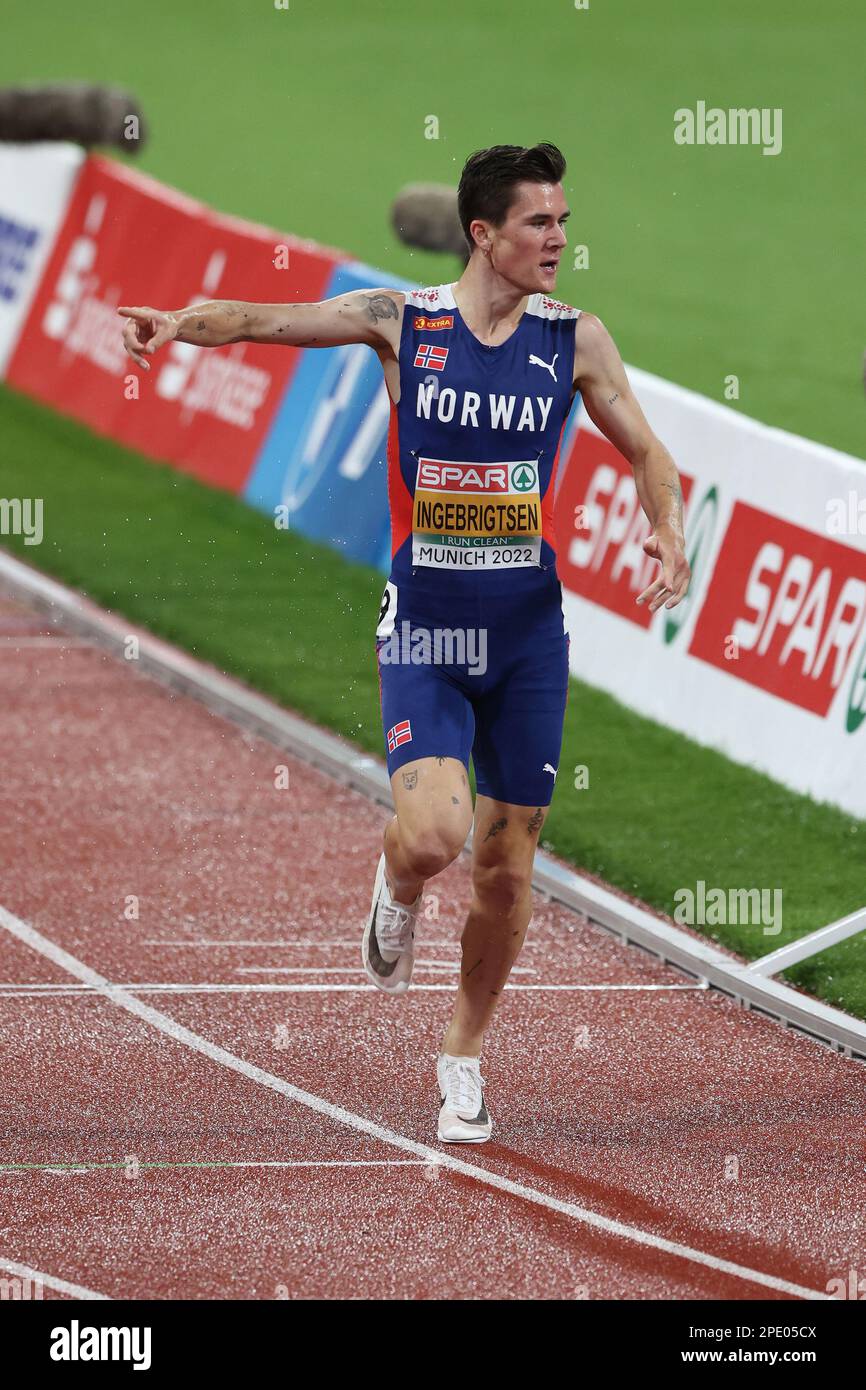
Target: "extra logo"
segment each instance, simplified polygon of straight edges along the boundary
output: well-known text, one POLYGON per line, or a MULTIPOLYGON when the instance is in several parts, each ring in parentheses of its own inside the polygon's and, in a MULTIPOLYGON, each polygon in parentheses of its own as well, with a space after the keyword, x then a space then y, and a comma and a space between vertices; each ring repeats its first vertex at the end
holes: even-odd
POLYGON ((413 326, 414 330, 428 332, 452 329, 454 325, 454 319, 453 315, 443 315, 435 318, 419 315, 414 317, 413 326))
POLYGON ((414 361, 415 367, 440 371, 444 370, 450 349, 428 344, 420 344, 417 349, 414 361))

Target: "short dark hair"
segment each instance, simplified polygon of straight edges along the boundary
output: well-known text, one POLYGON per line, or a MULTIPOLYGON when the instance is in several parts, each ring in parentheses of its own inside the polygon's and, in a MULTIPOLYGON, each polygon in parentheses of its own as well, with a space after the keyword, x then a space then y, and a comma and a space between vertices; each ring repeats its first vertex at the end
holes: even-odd
POLYGON ((470 224, 477 217, 501 227, 514 200, 513 189, 518 182, 559 183, 566 172, 566 161, 559 149, 551 143, 540 143, 530 148, 513 145, 499 145, 475 152, 467 160, 463 168, 458 189, 458 215, 471 252, 476 247, 470 233, 470 224))

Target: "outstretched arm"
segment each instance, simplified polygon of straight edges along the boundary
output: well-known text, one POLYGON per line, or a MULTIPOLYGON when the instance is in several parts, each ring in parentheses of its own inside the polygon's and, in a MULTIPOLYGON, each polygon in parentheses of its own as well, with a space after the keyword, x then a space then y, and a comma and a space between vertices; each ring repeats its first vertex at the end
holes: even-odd
POLYGON ((176 311, 163 311, 144 306, 118 308, 118 313, 127 317, 122 340, 129 355, 142 367, 149 370, 147 358, 172 339, 209 348, 242 341, 304 347, 328 347, 361 342, 380 350, 389 346, 397 353, 404 295, 399 291, 376 289, 351 292, 322 302, 307 304, 266 304, 237 301, 209 301, 176 311))
POLYGON ((670 454, 651 429, 631 389, 616 345, 601 321, 594 315, 583 313, 576 324, 575 379, 591 419, 619 452, 627 458, 633 469, 638 495, 653 531, 643 546, 646 553, 659 561, 663 569, 660 576, 635 601, 648 604, 653 613, 664 603, 667 608, 675 607, 687 593, 691 573, 685 554, 680 477, 670 454))

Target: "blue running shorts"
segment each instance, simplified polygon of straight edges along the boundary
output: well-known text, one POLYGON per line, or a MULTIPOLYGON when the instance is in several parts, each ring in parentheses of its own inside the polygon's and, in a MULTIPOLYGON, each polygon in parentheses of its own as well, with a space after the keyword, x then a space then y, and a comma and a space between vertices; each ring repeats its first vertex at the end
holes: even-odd
POLYGON ((559 761, 568 688, 569 642, 564 626, 558 582, 555 607, 545 602, 541 613, 536 603, 474 601, 456 615, 453 602, 433 614, 428 605, 406 607, 401 593, 392 632, 376 642, 382 712, 389 776, 407 763, 431 756, 456 758, 467 767, 472 754, 478 794, 511 804, 545 808, 551 801, 559 761))

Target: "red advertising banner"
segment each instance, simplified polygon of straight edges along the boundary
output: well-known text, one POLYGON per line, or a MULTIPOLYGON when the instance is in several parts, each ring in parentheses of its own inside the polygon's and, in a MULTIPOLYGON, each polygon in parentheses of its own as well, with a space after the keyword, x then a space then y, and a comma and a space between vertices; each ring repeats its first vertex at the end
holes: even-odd
POLYGON ((236 299, 266 302, 310 302, 321 298, 340 255, 267 229, 221 215, 145 176, 103 158, 91 157, 83 168, 64 223, 6 375, 12 385, 89 424, 94 429, 151 456, 169 460, 210 484, 238 492, 242 489, 268 427, 301 354, 299 349, 240 343, 212 350, 175 342, 153 359, 150 373, 141 371, 122 349, 120 303, 176 309, 207 299, 236 299))
POLYGON ((739 501, 735 505, 689 647, 690 654, 806 710, 825 716, 858 648, 866 614, 866 554, 840 542, 788 522, 739 501))
MULTIPOLYGON (((650 526, 637 495, 631 465, 608 440, 583 429, 577 430, 568 459, 563 461, 563 480, 556 497, 554 511, 558 548, 557 569, 564 588, 596 603, 646 629, 654 617, 646 605, 638 606, 635 599, 661 572, 658 562, 645 554, 643 544, 650 534, 650 526)), ((692 490, 692 479, 680 472, 685 503, 692 490)))

